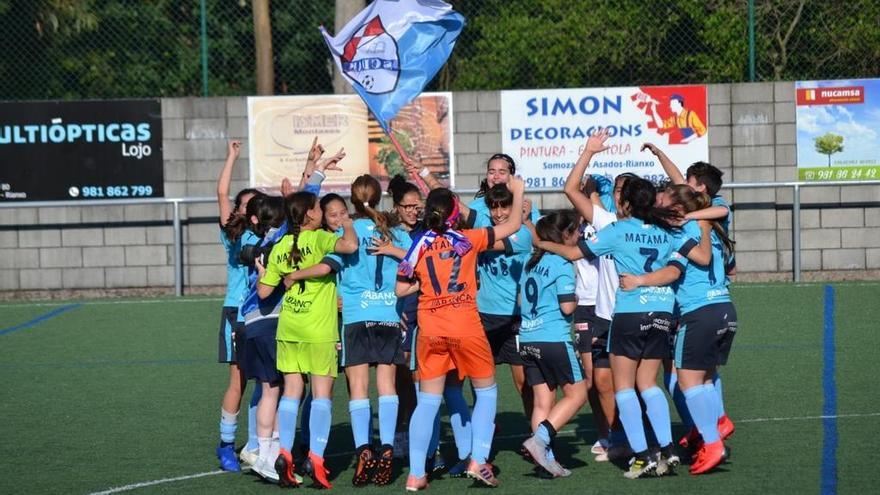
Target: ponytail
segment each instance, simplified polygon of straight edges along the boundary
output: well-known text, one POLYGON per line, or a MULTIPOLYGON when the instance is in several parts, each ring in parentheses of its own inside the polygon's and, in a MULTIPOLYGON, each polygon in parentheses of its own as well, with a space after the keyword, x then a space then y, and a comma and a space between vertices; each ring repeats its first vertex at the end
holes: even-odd
POLYGON ((244 189, 235 196, 234 207, 222 229, 228 241, 232 243, 238 242, 245 230, 249 229, 250 223, 250 216, 256 215, 262 205, 268 197, 263 193, 254 189, 244 189), (253 195, 248 202, 245 214, 238 213, 243 197, 249 194, 253 195))
POLYGON ((381 188, 379 183, 373 176, 365 174, 357 177, 351 186, 351 199, 357 216, 362 218, 365 217, 373 221, 377 230, 384 239, 389 240, 393 238, 390 228, 396 224, 392 217, 385 212, 381 212, 376 209, 381 198, 381 188))
POLYGON ((290 195, 285 198, 285 206, 288 222, 288 232, 293 238, 290 254, 290 262, 291 266, 297 266, 302 260, 302 255, 298 246, 298 237, 301 232, 302 228, 307 212, 315 206, 317 198, 314 194, 302 191, 290 195))

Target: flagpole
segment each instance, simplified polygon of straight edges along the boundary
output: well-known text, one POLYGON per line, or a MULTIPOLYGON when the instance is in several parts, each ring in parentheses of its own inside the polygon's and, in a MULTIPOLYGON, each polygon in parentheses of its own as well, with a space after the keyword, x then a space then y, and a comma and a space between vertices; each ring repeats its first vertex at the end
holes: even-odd
MULTIPOLYGON (((390 139, 393 145, 404 161, 411 161, 411 159, 405 152, 403 148, 393 134, 393 130, 390 121, 386 130, 386 133, 390 139)), ((422 178, 418 174, 411 172, 410 175, 412 179, 421 191, 426 197, 430 190, 422 178)))

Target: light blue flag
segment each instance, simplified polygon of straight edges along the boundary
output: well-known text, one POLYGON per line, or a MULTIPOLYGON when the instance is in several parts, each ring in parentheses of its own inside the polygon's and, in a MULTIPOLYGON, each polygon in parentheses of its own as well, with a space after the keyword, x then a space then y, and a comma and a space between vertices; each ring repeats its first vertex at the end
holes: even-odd
POLYGON ((386 132, 390 134, 389 122, 401 108, 418 96, 446 62, 465 23, 464 17, 453 10, 449 4, 436 0, 376 0, 356 16, 334 37, 321 27, 322 34, 340 71, 361 97, 386 132))

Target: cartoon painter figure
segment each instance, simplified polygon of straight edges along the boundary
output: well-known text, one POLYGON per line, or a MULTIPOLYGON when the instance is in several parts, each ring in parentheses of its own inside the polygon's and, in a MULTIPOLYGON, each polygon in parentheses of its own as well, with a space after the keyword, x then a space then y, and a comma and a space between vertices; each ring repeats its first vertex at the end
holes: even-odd
POLYGON ((679 94, 672 94, 669 99, 669 108, 672 115, 665 119, 663 119, 658 115, 657 110, 658 101, 654 100, 649 107, 650 114, 653 118, 659 133, 670 133, 670 144, 681 143, 687 143, 706 134, 706 127, 695 112, 686 107, 684 97, 679 94))

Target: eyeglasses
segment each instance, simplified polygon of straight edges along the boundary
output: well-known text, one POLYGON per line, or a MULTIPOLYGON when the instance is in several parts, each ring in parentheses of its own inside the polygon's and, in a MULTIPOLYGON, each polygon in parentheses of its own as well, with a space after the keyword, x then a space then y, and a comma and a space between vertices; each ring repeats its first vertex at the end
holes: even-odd
POLYGON ((409 212, 420 212, 424 209, 423 208, 420 204, 398 204, 397 206, 401 208, 403 208, 404 211, 409 212))

